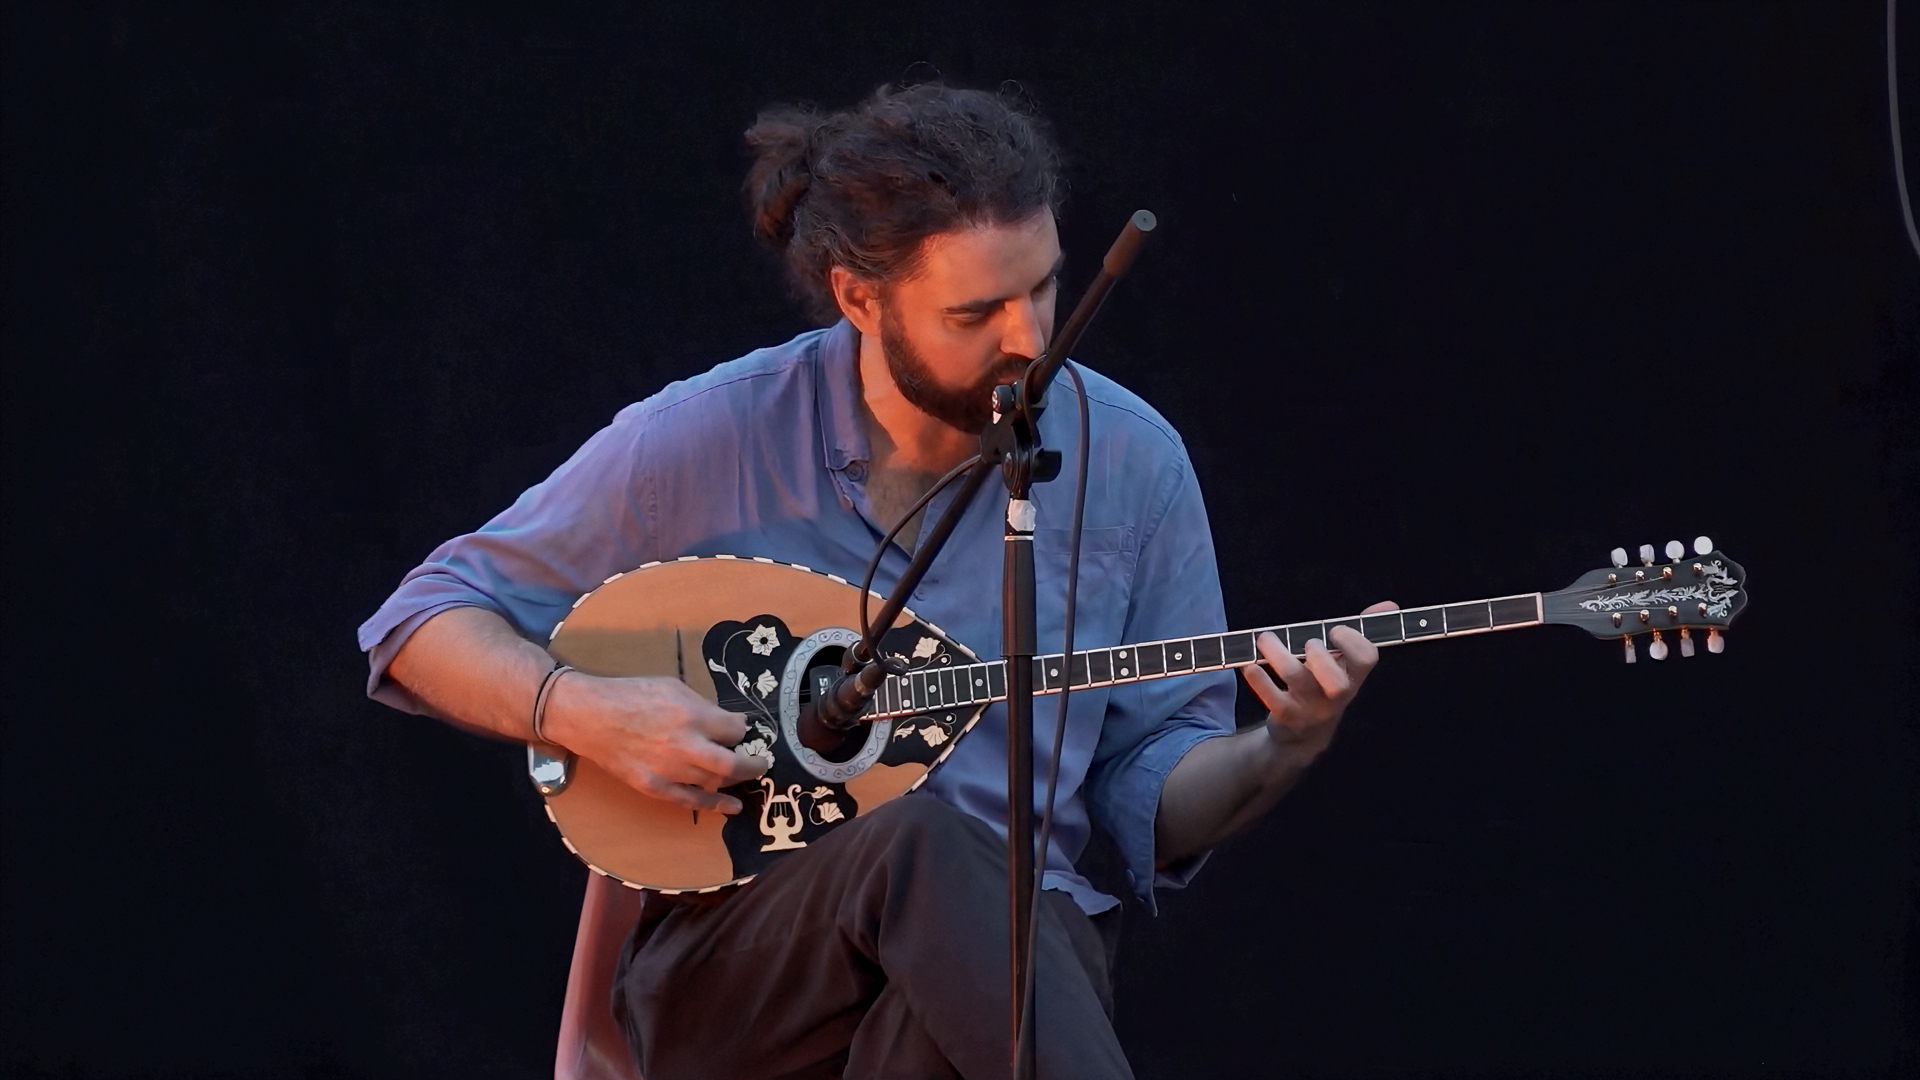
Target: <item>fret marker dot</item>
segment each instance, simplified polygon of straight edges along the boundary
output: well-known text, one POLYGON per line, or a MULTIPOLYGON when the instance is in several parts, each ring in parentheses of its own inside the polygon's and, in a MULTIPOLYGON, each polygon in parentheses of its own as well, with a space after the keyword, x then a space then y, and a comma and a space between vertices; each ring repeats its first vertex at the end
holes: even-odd
POLYGON ((1181 652, 1176 652, 1173 657, 1177 660, 1183 659, 1185 655, 1181 652))
POLYGON ((984 679, 980 678, 976 678, 976 686, 985 686, 984 679))
POLYGON ((1127 655, 1126 650, 1119 650, 1117 656, 1121 659, 1125 659, 1127 655))
POLYGON ((1130 673, 1129 669, 1122 667, 1119 673, 1122 677, 1127 677, 1130 673))
POLYGON ((1428 625, 1428 620, 1424 619, 1420 619, 1418 625, 1423 628, 1428 625))
POLYGON ((1059 673, 1059 669, 1054 668, 1049 670, 1050 677, 1058 677, 1059 673))

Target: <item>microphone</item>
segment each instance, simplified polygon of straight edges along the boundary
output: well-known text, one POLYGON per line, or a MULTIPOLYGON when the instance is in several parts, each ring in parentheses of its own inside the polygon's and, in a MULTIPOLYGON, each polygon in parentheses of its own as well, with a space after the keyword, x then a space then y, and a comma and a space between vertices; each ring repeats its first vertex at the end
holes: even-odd
POLYGON ((816 668, 808 673, 815 690, 811 700, 801 711, 797 721, 797 734, 802 745, 821 754, 829 754, 844 743, 849 732, 859 725, 870 722, 860 715, 888 674, 905 674, 906 663, 898 657, 883 657, 869 662, 855 671, 842 671, 836 678, 831 667, 816 668))

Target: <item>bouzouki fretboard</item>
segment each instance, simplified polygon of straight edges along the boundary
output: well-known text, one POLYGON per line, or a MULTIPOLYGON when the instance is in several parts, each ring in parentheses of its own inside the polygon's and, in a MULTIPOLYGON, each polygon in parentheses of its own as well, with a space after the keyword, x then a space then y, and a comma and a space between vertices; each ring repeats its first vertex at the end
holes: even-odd
MULTIPOLYGON (((1334 627, 1349 626, 1380 646, 1534 626, 1543 623, 1542 594, 1538 592, 1459 603, 1230 632, 1218 635, 1130 644, 1075 652, 1068 663, 1062 653, 1033 658, 1035 695, 1058 693, 1063 687, 1094 688, 1250 665, 1259 661, 1255 639, 1271 631, 1295 657, 1304 656, 1308 640, 1326 641, 1334 627)), ((889 676, 861 714, 873 720, 923 714, 932 709, 996 702, 1007 697, 1006 661, 999 660, 889 676)))

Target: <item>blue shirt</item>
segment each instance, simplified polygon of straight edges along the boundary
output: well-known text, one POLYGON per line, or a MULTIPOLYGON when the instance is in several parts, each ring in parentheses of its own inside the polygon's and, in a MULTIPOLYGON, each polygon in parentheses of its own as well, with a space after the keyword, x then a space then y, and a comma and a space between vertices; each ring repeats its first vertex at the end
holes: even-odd
MULTIPOLYGON (((441 544, 359 629, 359 643, 371 655, 370 696, 414 713, 420 704, 383 673, 400 646, 429 617, 467 604, 495 611, 530 640, 544 643, 575 600, 618 572, 685 555, 760 556, 802 564, 858 582, 884 529, 863 486, 871 454, 861 418, 856 330, 845 322, 733 360, 627 407, 552 474, 479 530, 441 544)), ((1091 455, 1076 622, 1078 649, 1217 633, 1226 629, 1214 552, 1197 481, 1180 438, 1152 408, 1112 381, 1081 367, 1089 402, 1091 455)), ((1155 871, 1153 824, 1165 776, 1192 745, 1233 731, 1233 674, 1214 672, 1072 693, 1045 885, 1068 893, 1090 914, 1117 904, 1072 869, 1096 820, 1118 843, 1132 888, 1151 906, 1153 885, 1183 886, 1205 857, 1155 871)), ((984 658, 1002 655, 999 603, 1006 489, 990 479, 909 601, 912 609, 984 658)), ((1072 382, 1061 377, 1041 425, 1043 443, 1066 453, 1061 480, 1035 486, 1037 605, 1041 652, 1060 652, 1078 419, 1072 382)), ((927 782, 923 789, 1005 833, 1005 709, 996 703, 927 782)), ((1036 802, 1043 797, 1057 706, 1053 697, 1036 699, 1036 802)), ((884 596, 908 566, 908 553, 890 544, 874 583, 884 596)), ((931 503, 920 527, 924 536, 954 496, 958 483, 931 503)))

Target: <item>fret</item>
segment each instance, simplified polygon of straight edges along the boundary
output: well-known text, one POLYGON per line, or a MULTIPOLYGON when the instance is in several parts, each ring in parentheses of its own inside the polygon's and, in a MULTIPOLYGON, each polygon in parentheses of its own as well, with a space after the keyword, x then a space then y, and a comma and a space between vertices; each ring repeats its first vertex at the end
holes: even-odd
POLYGON ((891 676, 888 680, 889 711, 898 714, 903 714, 906 710, 904 698, 905 680, 903 676, 891 676))
POLYGON ((1404 635, 1399 611, 1382 614, 1362 617, 1362 632, 1369 641, 1376 644, 1389 644, 1404 641, 1404 635))
POLYGON ((1411 640, 1444 634, 1444 625, 1440 607, 1426 608, 1411 609, 1402 613, 1405 640, 1411 640))
POLYGON ((1532 624, 1541 620, 1537 594, 1529 595, 1497 599, 1489 602, 1493 628, 1532 624))
POLYGON ((1046 658, 1036 657, 1032 662, 1032 685, 1036 691, 1042 690, 1047 687, 1046 672, 1046 658))
POLYGON ((1222 640, 1217 636, 1192 639, 1195 669, 1216 668, 1222 666, 1222 640))
POLYGON ((1286 626, 1286 643, 1290 653, 1298 656, 1305 654, 1307 642, 1314 639, 1318 639, 1325 643, 1326 633, 1324 624, 1316 622, 1286 626))
POLYGON ((912 704, 917 712, 924 712, 930 707, 931 689, 925 672, 914 672, 911 677, 913 685, 913 691, 912 704))
POLYGON ((1112 655, 1110 651, 1102 649, 1084 653, 1090 684, 1094 685, 1111 683, 1113 679, 1112 662, 1112 655))
POLYGON ((995 700, 1002 700, 1008 695, 1006 672, 1006 665, 1004 661, 987 665, 987 672, 990 697, 995 700))
POLYGON ((1139 674, 1143 677, 1159 676, 1166 671, 1166 647, 1161 643, 1152 643, 1136 647, 1139 674))
POLYGON ((1062 657, 1055 655, 1042 658, 1045 678, 1045 683, 1036 682, 1036 689, 1043 687, 1048 690, 1057 690, 1066 684, 1066 677, 1065 670, 1062 665, 1062 657))
POLYGON ((1089 661, 1088 654, 1081 652, 1076 652, 1068 661, 1068 669, 1069 675, 1067 681, 1073 687, 1084 687, 1089 685, 1089 661))
POLYGON ((1450 634, 1479 629, 1487 629, 1491 627, 1489 605, 1485 601, 1473 603, 1447 606, 1443 610, 1446 626, 1446 632, 1450 634))
POLYGON ((955 684, 953 670, 949 668, 940 670, 938 678, 942 695, 942 701, 948 705, 954 704, 958 698, 958 691, 955 684))
POLYGON ((1257 658, 1257 651, 1255 645, 1255 636, 1253 632, 1227 634, 1223 639, 1223 657, 1226 665, 1242 665, 1255 662, 1257 658))
POLYGON ((1193 659, 1191 649, 1191 642, 1184 640, 1164 642, 1166 661, 1165 670, 1169 674, 1193 670, 1193 659))
POLYGON ((1112 651, 1114 671, 1114 677, 1116 681, 1130 680, 1136 678, 1138 674, 1135 652, 1132 647, 1119 647, 1112 651))

